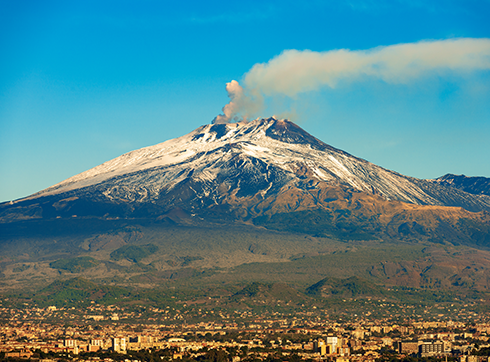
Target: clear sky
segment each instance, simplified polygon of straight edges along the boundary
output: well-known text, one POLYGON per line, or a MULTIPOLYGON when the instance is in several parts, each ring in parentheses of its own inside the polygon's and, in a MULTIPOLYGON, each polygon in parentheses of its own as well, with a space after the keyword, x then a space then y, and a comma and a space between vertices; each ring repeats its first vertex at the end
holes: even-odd
MULTIPOLYGON (((347 49, 354 53, 382 46, 463 38, 490 38, 490 0, 432 1, 415 0, 277 1, 99 1, 45 1, 0 0, 0 201, 12 200, 31 194, 132 150, 152 145, 183 135, 204 124, 210 123, 228 101, 225 85, 232 80, 243 82, 247 73, 256 63, 266 63, 286 50, 324 52, 347 49)), ((261 117, 291 111, 295 122, 324 142, 389 169, 417 178, 433 178, 449 173, 490 177, 490 70, 481 69, 455 72, 429 72, 410 82, 391 83, 381 78, 358 79, 297 94, 269 98, 261 117)))

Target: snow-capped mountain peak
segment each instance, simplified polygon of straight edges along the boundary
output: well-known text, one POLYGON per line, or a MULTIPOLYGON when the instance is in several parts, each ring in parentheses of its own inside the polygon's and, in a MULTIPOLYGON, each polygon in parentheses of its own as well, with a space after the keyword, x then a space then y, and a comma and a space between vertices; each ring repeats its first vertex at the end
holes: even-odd
POLYGON ((475 210, 490 208, 490 199, 487 195, 468 201, 465 194, 456 189, 449 190, 434 183, 409 177, 390 171, 328 145, 314 137, 295 124, 285 119, 279 120, 272 117, 267 119, 258 119, 248 123, 236 123, 204 125, 184 136, 155 145, 130 152, 77 175, 29 197, 33 198, 64 193, 77 194, 88 192, 118 202, 150 202, 163 199, 177 190, 185 188, 186 200, 203 200, 208 197, 216 204, 229 202, 230 197, 265 197, 290 187, 300 188, 313 195, 319 183, 352 188, 358 191, 378 194, 387 199, 398 200, 415 204, 462 206, 475 210))

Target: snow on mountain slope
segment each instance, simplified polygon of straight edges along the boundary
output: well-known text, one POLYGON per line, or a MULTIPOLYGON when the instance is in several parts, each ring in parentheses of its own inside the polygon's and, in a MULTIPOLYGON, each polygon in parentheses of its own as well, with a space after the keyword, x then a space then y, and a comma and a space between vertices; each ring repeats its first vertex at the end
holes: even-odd
POLYGON ((205 125, 184 136, 155 145, 130 152, 70 178, 23 200, 56 194, 88 192, 119 202, 145 202, 160 199, 178 189, 177 197, 181 197, 185 185, 185 194, 193 193, 193 199, 211 198, 216 205, 227 195, 233 194, 238 197, 258 195, 264 197, 289 186, 319 181, 353 188, 360 191, 381 194, 384 198, 424 205, 462 206, 474 211, 490 208, 490 197, 484 195, 468 199, 469 193, 409 177, 387 170, 328 145, 312 136, 290 121, 270 118, 256 120, 249 123, 240 123, 205 125))

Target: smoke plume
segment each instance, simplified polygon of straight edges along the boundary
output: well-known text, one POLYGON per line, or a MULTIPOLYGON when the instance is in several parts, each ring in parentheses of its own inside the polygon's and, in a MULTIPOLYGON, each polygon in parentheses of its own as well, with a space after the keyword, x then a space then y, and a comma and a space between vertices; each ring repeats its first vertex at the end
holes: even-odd
POLYGON ((378 47, 366 50, 353 51, 344 49, 321 52, 309 51, 287 50, 265 63, 256 64, 244 75, 242 88, 236 80, 228 83, 226 88, 231 101, 223 108, 224 115, 219 115, 213 122, 229 122, 248 118, 254 116, 264 108, 264 97, 284 96, 292 98, 301 93, 319 90, 323 87, 335 88, 339 83, 365 81, 372 79, 378 79, 390 84, 406 84, 433 75, 443 76, 449 73, 463 75, 474 71, 490 69, 490 39, 459 38, 446 40, 427 41, 378 47))
POLYGON ((250 116, 261 110, 263 101, 261 96, 258 94, 254 97, 251 93, 246 94, 243 88, 236 80, 233 80, 226 84, 226 90, 231 101, 222 108, 223 114, 218 115, 213 121, 213 123, 227 123, 235 121, 247 121, 250 116))

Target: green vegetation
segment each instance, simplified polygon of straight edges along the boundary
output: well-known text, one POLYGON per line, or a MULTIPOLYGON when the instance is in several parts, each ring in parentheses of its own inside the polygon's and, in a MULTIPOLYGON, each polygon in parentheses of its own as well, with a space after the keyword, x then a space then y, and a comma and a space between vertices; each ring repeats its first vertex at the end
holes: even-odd
POLYGON ((246 300, 253 301, 267 302, 271 303, 275 301, 280 300, 296 303, 303 303, 306 298, 304 294, 284 283, 263 283, 253 282, 242 289, 229 298, 233 301, 242 301, 246 300))
POLYGON ((117 249, 110 254, 111 259, 118 261, 118 260, 125 259, 138 263, 143 259, 155 253, 158 249, 157 245, 151 244, 141 246, 133 245, 126 245, 117 249))
POLYGON ((88 256, 83 256, 85 257, 81 257, 66 259, 60 259, 56 261, 49 264, 51 268, 55 269, 64 270, 68 271, 72 273, 78 273, 98 265, 100 261, 98 261, 93 258, 88 256))
MULTIPOLYGON (((458 311, 482 315, 489 313, 488 293, 474 293, 470 295, 442 290, 437 291, 423 288, 407 288, 383 286, 355 277, 341 279, 326 278, 306 289, 296 288, 284 283, 258 283, 206 286, 200 288, 180 286, 174 289, 175 284, 169 284, 165 287, 149 288, 119 287, 92 282, 82 278, 73 278, 68 280, 55 282, 35 292, 3 296, 3 307, 17 308, 54 306, 66 308, 49 316, 50 320, 67 319, 84 320, 85 308, 92 309, 94 305, 99 310, 118 313, 125 323, 141 323, 141 321, 156 321, 161 324, 192 323, 207 321, 214 321, 218 318, 235 319, 250 322, 258 316, 295 316, 300 319, 304 316, 334 316, 346 321, 362 316, 369 316, 373 318, 428 318, 452 318, 466 317, 458 311)), ((109 320, 100 323, 111 323, 109 320)))
POLYGON ((92 301, 96 301, 103 304, 112 303, 118 298, 129 297, 131 294, 126 288, 104 285, 100 285, 87 280, 83 278, 74 278, 63 281, 57 281, 42 289, 32 296, 32 300, 38 303, 42 306, 52 305, 59 306, 64 306, 77 304, 87 304, 92 301))
POLYGON ((363 279, 362 279, 355 276, 345 279, 325 278, 306 289, 307 294, 326 297, 331 296, 335 296, 351 298, 355 298, 364 296, 375 296, 379 297, 386 296, 386 290, 378 286, 363 279))
POLYGON ((235 294, 234 296, 241 296, 254 297, 258 295, 261 290, 265 289, 269 289, 271 285, 262 283, 255 282, 249 285, 248 285, 244 288, 235 294))

